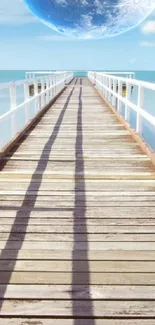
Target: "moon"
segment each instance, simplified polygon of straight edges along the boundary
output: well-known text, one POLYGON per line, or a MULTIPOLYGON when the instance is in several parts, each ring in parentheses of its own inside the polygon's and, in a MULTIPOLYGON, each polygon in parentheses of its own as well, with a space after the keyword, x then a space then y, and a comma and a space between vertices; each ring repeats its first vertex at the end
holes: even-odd
POLYGON ((54 30, 62 34, 83 39, 96 39, 113 37, 129 31, 147 18, 155 8, 155 0, 24 0, 26 4, 34 15, 38 17, 42 22, 54 30))

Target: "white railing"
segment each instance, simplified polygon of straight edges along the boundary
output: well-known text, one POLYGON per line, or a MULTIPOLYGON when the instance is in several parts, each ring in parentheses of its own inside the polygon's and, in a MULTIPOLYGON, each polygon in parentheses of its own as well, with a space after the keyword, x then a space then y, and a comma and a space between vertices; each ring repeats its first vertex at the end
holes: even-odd
POLYGON ((43 75, 46 76, 44 75, 48 76, 46 75, 52 75, 53 73, 53 71, 27 71, 25 74, 25 78, 28 79, 34 79, 38 76, 36 75, 41 75, 39 76, 43 75))
POLYGON ((130 78, 134 79, 135 77, 135 72, 127 72, 123 71, 121 72, 111 71, 113 72, 109 71, 111 72, 102 72, 105 74, 117 76, 124 76, 126 78, 132 79, 130 78))
POLYGON ((70 77, 71 75, 73 79, 73 72, 71 71, 54 71, 56 72, 50 71, 29 71, 25 73, 25 76, 26 80, 30 80, 38 78, 37 76, 39 76, 39 78, 44 77, 48 77, 49 75, 51 76, 58 75, 64 73, 65 75, 66 80, 65 82, 66 84, 70 82, 70 77))
POLYGON ((144 91, 149 90, 153 91, 155 96, 155 84, 142 81, 130 78, 121 77, 108 73, 92 72, 88 72, 88 77, 92 83, 96 85, 96 87, 99 91, 116 110, 121 114, 121 108, 124 103, 124 111, 125 109, 124 116, 125 120, 129 121, 130 113, 130 109, 136 113, 136 126, 135 128, 137 133, 143 133, 141 128, 142 124, 142 119, 146 120, 150 124, 154 127, 155 125, 155 116, 146 111, 148 110, 144 108, 144 91), (132 90, 136 87, 136 102, 133 102, 132 95, 132 90))
POLYGON ((73 72, 58 72, 38 77, 34 79, 31 78, 24 80, 2 84, 0 84, 0 113, 3 109, 3 103, 6 104, 8 109, 5 110, 4 114, 0 115, 0 149, 8 143, 18 133, 22 130, 27 123, 31 120, 53 99, 58 95, 65 86, 65 84, 69 83, 73 78, 73 72))

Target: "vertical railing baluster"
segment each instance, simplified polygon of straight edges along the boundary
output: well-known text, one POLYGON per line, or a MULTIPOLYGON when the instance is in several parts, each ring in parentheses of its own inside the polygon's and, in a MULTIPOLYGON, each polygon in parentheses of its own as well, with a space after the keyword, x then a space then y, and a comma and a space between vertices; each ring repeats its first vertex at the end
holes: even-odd
POLYGON ((140 108, 143 108, 143 102, 144 92, 144 88, 141 86, 139 86, 138 89, 138 102, 137 104, 138 108, 137 106, 138 111, 137 115, 136 130, 137 133, 141 133, 142 131, 142 122, 141 115, 139 111, 140 108))
POLYGON ((104 76, 102 74, 102 94, 104 97, 104 76))
POLYGON ((108 99, 109 103, 111 103, 112 93, 111 95, 112 83, 111 77, 109 77, 109 94, 108 99))
POLYGON ((35 115, 38 111, 38 105, 39 107, 38 102, 38 96, 37 98, 38 92, 38 79, 34 79, 33 83, 34 85, 34 96, 36 97, 34 101, 34 107, 35 115))
POLYGON ((47 89, 46 94, 46 106, 49 102, 49 82, 48 78, 45 79, 46 85, 46 91, 47 89))
MULTIPOLYGON (((45 105, 45 94, 43 93, 41 96, 41 107, 42 109, 45 105)), ((41 81, 41 92, 44 92, 45 89, 45 85, 44 78, 42 78, 41 81)))
POLYGON ((54 79, 55 87, 55 97, 57 93, 57 76, 56 74, 54 79))
MULTIPOLYGON (((122 96, 122 83, 119 79, 118 81, 118 95, 121 96, 122 96)), ((120 114, 121 106, 122 104, 120 99, 118 97, 117 104, 117 110, 120 114)))
POLYGON ((116 108, 116 79, 113 79, 113 91, 114 93, 112 99, 112 106, 116 108))
MULTIPOLYGON (((131 98, 131 84, 128 82, 127 81, 126 88, 126 100, 128 100, 128 102, 131 98)), ((129 121, 130 119, 130 108, 126 102, 125 107, 125 120, 129 121)))
POLYGON ((52 99, 53 95, 53 91, 52 86, 53 84, 52 79, 53 81, 52 76, 50 76, 50 101, 52 99))
MULTIPOLYGON (((11 84, 10 89, 10 107, 11 111, 14 111, 17 105, 16 94, 16 86, 13 82, 13 84, 11 84)), ((17 128, 16 113, 14 113, 16 112, 12 113, 11 118, 11 127, 12 137, 14 137, 17 132, 17 128)))
MULTIPOLYGON (((29 84, 28 82, 24 82, 24 97, 26 103, 29 99, 29 84)), ((29 104, 25 104, 25 122, 27 123, 30 119, 29 108, 29 104)))
MULTIPOLYGON (((108 86, 108 79, 106 75, 105 77, 105 84, 107 88, 108 86)), ((108 91, 106 87, 105 93, 105 97, 107 100, 107 97, 108 91)))

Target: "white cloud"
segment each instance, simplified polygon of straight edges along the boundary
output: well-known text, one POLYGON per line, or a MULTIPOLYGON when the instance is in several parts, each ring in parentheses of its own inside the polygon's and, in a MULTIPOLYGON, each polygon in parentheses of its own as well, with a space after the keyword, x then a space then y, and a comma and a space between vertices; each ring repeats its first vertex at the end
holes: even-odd
POLYGON ((145 47, 155 47, 155 42, 147 41, 142 41, 140 44, 140 46, 145 47))
POLYGON ((56 3, 60 5, 67 5, 67 1, 65 0, 56 0, 56 3))
POLYGON ((88 3, 87 0, 80 0, 80 2, 82 5, 86 5, 87 7, 88 3))
POLYGON ((24 3, 23 0, 0 0, 0 25, 11 24, 23 24, 33 22, 37 21, 35 20, 37 19, 33 16, 24 3))
POLYGON ((84 14, 82 15, 81 16, 81 22, 80 22, 84 29, 85 28, 91 28, 93 26, 92 22, 93 16, 90 14, 84 14))
POLYGON ((147 34, 150 33, 155 33, 155 20, 150 20, 148 21, 144 24, 142 28, 142 32, 147 34))

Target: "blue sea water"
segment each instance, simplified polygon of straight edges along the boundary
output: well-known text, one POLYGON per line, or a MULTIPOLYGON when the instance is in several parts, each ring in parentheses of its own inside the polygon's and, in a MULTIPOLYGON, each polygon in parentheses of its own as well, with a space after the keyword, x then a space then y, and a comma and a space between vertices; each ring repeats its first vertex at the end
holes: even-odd
MULTIPOLYGON (((24 70, 0 70, 0 83, 4 83, 12 81, 21 80, 25 79, 25 75, 26 71, 24 70)), ((142 135, 145 141, 150 145, 153 150, 155 150, 155 127, 152 126, 144 120, 142 122, 142 135)), ((147 88, 144 92, 144 97, 143 108, 152 115, 155 116, 155 91, 147 90, 147 88)), ((9 89, 4 90, 0 90, 0 115, 2 115, 10 109, 9 93, 9 89)), ((139 80, 147 81, 148 82, 155 83, 155 71, 132 71, 135 72, 135 78, 139 80)), ((17 104, 23 103, 24 99, 24 94, 22 86, 17 86, 17 104)), ((136 126, 136 114, 131 109, 130 114, 130 118, 129 122, 134 129, 136 126)), ((10 136, 9 128, 11 127, 9 123, 8 126, 4 128, 4 133, 3 132, 0 132, 0 147, 2 142, 2 134, 5 134, 5 138, 7 133, 8 141, 10 136)), ((134 87, 131 98, 133 103, 137 103, 137 87, 134 87)), ((87 75, 87 71, 74 71, 74 75, 78 77, 82 77, 87 75)), ((19 114, 18 121, 19 124, 23 124, 23 118, 22 114, 19 114)), ((124 116, 124 107, 122 104, 122 108, 121 112, 124 116)), ((1 131, 2 131, 2 124, 0 127, 1 131)))
MULTIPOLYGON (((25 79, 25 76, 26 70, 0 70, 0 83, 2 83, 12 81, 25 79)), ((136 75, 136 79, 146 81, 155 83, 155 71, 133 71, 136 75)), ((75 76, 80 77, 85 76, 87 75, 87 71, 74 71, 75 76)))

